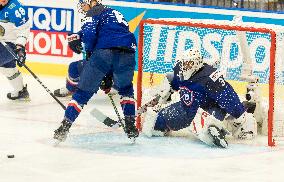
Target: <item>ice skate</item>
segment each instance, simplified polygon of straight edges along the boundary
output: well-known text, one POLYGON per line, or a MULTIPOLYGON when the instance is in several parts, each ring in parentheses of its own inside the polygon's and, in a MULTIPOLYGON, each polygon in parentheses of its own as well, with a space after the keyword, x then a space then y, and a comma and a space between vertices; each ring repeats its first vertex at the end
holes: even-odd
POLYGON ((135 125, 135 116, 125 116, 125 131, 128 137, 129 138, 134 140, 135 142, 135 137, 136 139, 139 135, 139 132, 135 125))
POLYGON ((73 93, 69 91, 66 87, 61 87, 63 88, 57 89, 54 91, 54 95, 57 97, 65 97, 73 95, 71 94, 73 93))
POLYGON ((19 100, 30 101, 29 94, 29 92, 27 90, 27 85, 25 85, 22 90, 14 92, 11 92, 7 94, 7 98, 11 100, 19 100))
POLYGON ((57 140, 59 141, 57 142, 64 142, 66 139, 69 132, 70 126, 71 128, 72 123, 68 122, 65 118, 62 122, 61 126, 56 130, 54 132, 54 136, 53 138, 57 140))

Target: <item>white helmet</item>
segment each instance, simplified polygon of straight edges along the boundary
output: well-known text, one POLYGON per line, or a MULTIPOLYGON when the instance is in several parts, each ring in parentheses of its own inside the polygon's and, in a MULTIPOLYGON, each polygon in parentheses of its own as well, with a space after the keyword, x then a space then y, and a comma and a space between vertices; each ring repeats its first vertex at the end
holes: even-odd
POLYGON ((181 58, 178 62, 180 63, 181 73, 183 77, 184 80, 187 80, 199 70, 203 65, 203 59, 199 50, 195 49, 187 49, 183 54, 181 58))

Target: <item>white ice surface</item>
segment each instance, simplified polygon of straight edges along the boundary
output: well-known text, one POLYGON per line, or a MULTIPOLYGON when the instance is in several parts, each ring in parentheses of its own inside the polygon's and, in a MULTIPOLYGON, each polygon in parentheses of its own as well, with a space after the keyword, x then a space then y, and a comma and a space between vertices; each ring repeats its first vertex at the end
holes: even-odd
MULTIPOLYGON (((0 75, 0 176, 0 182, 196 182, 200 181, 209 182, 237 182, 241 181, 258 182, 284 182, 284 152, 283 147, 269 148, 264 145, 230 144, 228 149, 211 148, 196 140, 183 137, 153 138, 149 139, 141 135, 133 146, 120 129, 110 129, 97 122, 89 113, 93 107, 99 108, 111 117, 115 119, 115 114, 107 97, 102 94, 92 99, 84 109, 73 127, 67 141, 54 148, 52 138, 54 130, 59 126, 64 114, 63 110, 43 88, 38 84, 34 78, 26 75, 24 77, 31 95, 31 102, 13 102, 6 99, 6 94, 11 87, 4 77, 0 75), (14 154, 16 158, 8 159, 7 154, 14 154)), ((52 90, 64 85, 64 78, 56 77, 46 77, 40 76, 44 84, 52 90)), ((60 99, 66 104, 69 99, 60 99)))

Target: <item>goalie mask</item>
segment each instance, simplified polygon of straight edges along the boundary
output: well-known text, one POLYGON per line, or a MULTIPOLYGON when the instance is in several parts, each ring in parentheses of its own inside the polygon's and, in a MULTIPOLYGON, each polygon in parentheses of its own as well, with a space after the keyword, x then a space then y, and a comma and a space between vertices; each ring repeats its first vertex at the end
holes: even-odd
POLYGON ((203 65, 203 60, 199 50, 195 49, 189 49, 185 51, 181 58, 178 62, 180 63, 181 73, 183 77, 183 80, 187 80, 193 76, 203 65))

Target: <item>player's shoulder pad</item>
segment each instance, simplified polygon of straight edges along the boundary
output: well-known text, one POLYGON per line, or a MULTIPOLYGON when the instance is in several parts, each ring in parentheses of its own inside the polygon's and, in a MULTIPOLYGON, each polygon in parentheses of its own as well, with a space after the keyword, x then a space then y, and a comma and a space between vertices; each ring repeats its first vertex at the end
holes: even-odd
POLYGON ((86 17, 91 17, 99 15, 106 9, 108 9, 108 7, 100 4, 96 6, 95 6, 87 12, 86 17))

